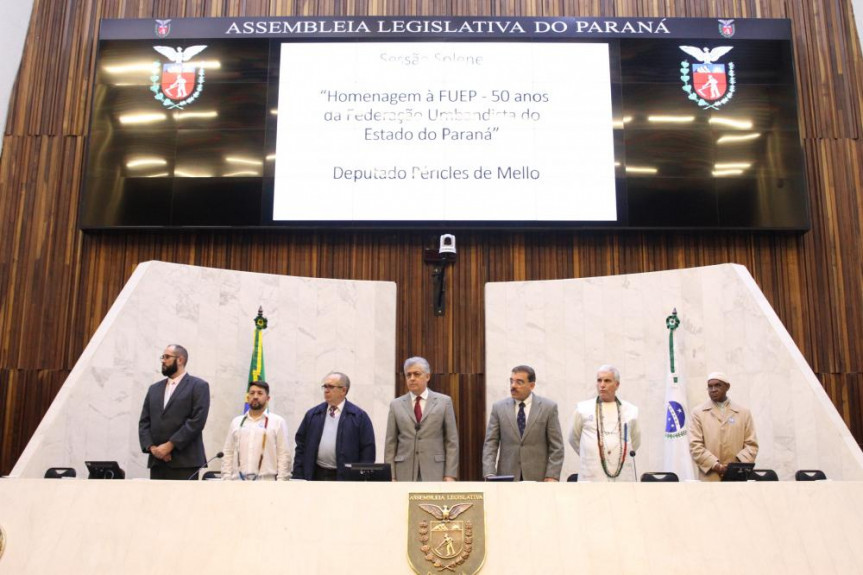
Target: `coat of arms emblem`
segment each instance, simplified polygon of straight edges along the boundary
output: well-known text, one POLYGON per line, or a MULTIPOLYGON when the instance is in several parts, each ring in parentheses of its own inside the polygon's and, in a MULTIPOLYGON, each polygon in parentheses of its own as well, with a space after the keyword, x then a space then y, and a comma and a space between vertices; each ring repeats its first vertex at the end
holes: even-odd
POLYGON ((164 38, 168 36, 170 32, 171 28, 171 19, 163 20, 156 19, 155 31, 156 35, 160 38, 164 38))
POLYGON ((458 494, 454 493, 437 494, 410 494, 408 553, 410 563, 415 572, 424 575, 428 573, 453 573, 457 575, 473 575, 479 571, 484 561, 485 551, 483 493, 458 494))
POLYGON ((720 35, 725 38, 730 38, 734 35, 735 31, 735 25, 733 19, 728 19, 726 20, 720 19, 718 24, 719 30, 720 35))
POLYGON ((150 88, 155 94, 155 99, 159 100, 168 109, 182 109, 196 100, 203 89, 205 74, 204 67, 191 61, 193 57, 202 52, 208 46, 202 45, 195 45, 184 49, 180 47, 175 49, 167 46, 154 46, 154 50, 169 59, 169 62, 154 61, 152 73, 150 79, 152 83, 150 88))
POLYGON ((736 88, 736 74, 734 62, 718 63, 719 59, 734 48, 730 46, 722 46, 711 49, 705 48, 700 49, 692 46, 678 46, 681 50, 696 60, 692 61, 686 60, 681 62, 681 79, 683 83, 682 89, 688 93, 688 99, 693 100, 702 109, 717 109, 732 99, 736 88))

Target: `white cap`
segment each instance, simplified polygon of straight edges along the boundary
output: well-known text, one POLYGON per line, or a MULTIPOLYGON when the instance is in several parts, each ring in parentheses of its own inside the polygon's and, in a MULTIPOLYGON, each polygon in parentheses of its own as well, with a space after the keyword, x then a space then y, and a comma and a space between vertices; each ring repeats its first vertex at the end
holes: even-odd
POLYGON ((730 381, 725 372, 715 371, 710 373, 707 377, 707 381, 714 380, 718 380, 730 385, 730 381))

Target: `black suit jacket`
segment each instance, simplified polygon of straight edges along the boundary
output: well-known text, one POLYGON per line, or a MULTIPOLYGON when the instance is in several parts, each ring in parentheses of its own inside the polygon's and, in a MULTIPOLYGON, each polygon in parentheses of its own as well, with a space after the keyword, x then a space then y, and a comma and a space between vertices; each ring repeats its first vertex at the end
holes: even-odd
MULTIPOLYGON (((345 463, 374 463, 376 455, 375 437, 371 420, 364 410, 346 400, 338 424, 336 440, 337 480, 346 479, 345 463)), ((292 477, 296 479, 313 480, 319 446, 329 405, 324 401, 307 412, 295 436, 296 447, 292 477)))
MULTIPOLYGON (((139 438, 142 451, 149 454, 149 446, 158 445, 170 440, 175 446, 167 466, 190 468, 203 466, 206 462, 202 433, 207 419, 210 403, 209 383, 186 372, 167 403, 163 408, 165 389, 167 378, 151 385, 147 392, 139 422, 139 438)), ((148 461, 148 468, 152 468, 156 463, 165 464, 150 454, 148 461)))

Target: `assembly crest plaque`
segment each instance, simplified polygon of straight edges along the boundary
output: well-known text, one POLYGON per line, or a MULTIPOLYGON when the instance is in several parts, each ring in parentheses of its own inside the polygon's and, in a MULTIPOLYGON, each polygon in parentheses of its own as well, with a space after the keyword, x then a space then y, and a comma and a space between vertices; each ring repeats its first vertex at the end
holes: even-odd
POLYGON ((413 570, 420 575, 453 574, 458 575, 473 575, 479 572, 485 560, 485 533, 483 493, 410 493, 409 498, 408 558, 413 570))

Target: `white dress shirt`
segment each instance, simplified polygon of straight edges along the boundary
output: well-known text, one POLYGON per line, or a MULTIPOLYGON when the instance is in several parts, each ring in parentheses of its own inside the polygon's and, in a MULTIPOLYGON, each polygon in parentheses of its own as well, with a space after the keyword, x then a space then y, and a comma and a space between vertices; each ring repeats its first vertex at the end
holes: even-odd
POLYGON ((233 479, 286 480, 290 479, 291 457, 288 444, 287 425, 283 418, 273 413, 265 413, 255 419, 250 415, 242 415, 234 418, 224 444, 221 474, 223 480, 233 479), (264 446, 264 434, 267 440, 264 446), (263 444, 263 459, 261 459, 263 444))
MULTIPOLYGON (((524 409, 525 419, 525 424, 527 423, 532 403, 533 393, 531 393, 523 402, 525 405, 524 409)), ((517 420, 519 409, 520 401, 516 400, 515 399, 514 412, 517 420)))
POLYGON ((186 373, 182 373, 174 378, 168 378, 165 390, 163 406, 164 407, 166 406, 175 390, 185 374, 186 373))

